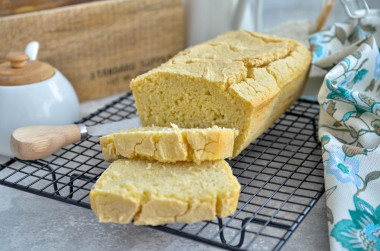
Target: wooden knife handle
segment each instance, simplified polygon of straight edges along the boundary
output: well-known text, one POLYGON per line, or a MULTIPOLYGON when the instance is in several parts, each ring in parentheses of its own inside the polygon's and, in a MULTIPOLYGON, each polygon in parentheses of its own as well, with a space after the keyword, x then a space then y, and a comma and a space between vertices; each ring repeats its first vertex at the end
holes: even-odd
POLYGON ((77 142, 81 139, 81 135, 79 127, 74 124, 73 125, 59 126, 30 126, 19 128, 14 131, 11 136, 10 143, 12 152, 17 158, 25 160, 34 160, 43 158, 48 156, 65 146, 69 144, 77 142))

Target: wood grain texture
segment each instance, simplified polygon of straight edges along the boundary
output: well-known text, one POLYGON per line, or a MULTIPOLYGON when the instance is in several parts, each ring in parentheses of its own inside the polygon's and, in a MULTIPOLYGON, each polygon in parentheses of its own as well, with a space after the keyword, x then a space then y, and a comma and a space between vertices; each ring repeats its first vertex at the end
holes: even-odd
POLYGON ((0 16, 5 16, 15 14, 19 14, 42 10, 49 9, 81 3, 93 1, 100 1, 98 0, 43 0, 0 0, 0 16))
POLYGON ((27 43, 33 40, 40 41, 39 60, 47 62, 57 68, 69 79, 77 93, 81 102, 129 90, 129 83, 132 78, 166 61, 178 52, 184 48, 183 25, 183 14, 181 0, 112 0, 108 1, 93 2, 18 15, 9 16, 0 18, 0 58, 4 58, 7 53, 11 51, 23 50, 27 43))
POLYGON ((10 142, 12 151, 14 155, 18 158, 25 160, 34 160, 43 158, 48 156, 65 146, 69 144, 75 143, 81 139, 81 135, 79 129, 77 125, 68 125, 64 126, 32 126, 24 127, 17 129, 12 133, 10 142))

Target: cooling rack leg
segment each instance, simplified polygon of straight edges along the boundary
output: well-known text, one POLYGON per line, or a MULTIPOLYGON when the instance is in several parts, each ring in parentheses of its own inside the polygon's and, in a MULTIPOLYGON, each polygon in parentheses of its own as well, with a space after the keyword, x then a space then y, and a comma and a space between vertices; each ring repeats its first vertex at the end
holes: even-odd
POLYGON ((43 170, 44 169, 48 169, 48 171, 50 171, 51 176, 52 174, 53 187, 56 195, 60 196, 60 194, 58 190, 56 174, 54 170, 50 165, 38 162, 39 161, 31 161, 34 163, 41 166, 43 170))
POLYGON ((92 178, 82 174, 75 173, 71 175, 70 174, 69 190, 69 194, 68 198, 72 198, 73 197, 74 189, 74 181, 78 179, 88 181, 92 180, 92 178))
MULTIPOLYGON (((219 233, 221 241, 225 244, 230 246, 238 248, 241 247, 244 242, 245 234, 245 228, 242 228, 240 231, 240 239, 238 244, 234 246, 228 244, 226 240, 225 239, 223 230, 219 233)), ((223 220, 218 217, 219 230, 223 228, 223 220)), ((243 227, 249 219, 250 218, 247 218, 242 221, 241 226, 243 227)))

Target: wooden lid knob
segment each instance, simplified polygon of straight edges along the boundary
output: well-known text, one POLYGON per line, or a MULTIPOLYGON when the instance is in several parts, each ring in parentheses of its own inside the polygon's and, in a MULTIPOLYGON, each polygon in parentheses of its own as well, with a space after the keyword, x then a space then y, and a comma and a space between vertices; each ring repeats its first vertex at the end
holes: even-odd
POLYGON ((21 68, 25 66, 25 61, 29 59, 29 56, 24 52, 11 52, 7 54, 6 58, 9 62, 10 61, 12 69, 13 68, 21 68))

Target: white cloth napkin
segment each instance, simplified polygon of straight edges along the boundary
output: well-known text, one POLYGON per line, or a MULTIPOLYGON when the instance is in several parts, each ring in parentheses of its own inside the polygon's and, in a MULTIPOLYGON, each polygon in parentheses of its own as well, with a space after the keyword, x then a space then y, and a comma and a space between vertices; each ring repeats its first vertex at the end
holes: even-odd
POLYGON ((368 16, 360 20, 337 23, 321 32, 312 34, 309 38, 313 52, 313 64, 328 71, 325 77, 318 96, 318 100, 321 108, 319 120, 319 136, 322 146, 322 154, 325 170, 325 185, 329 226, 330 246, 331 250, 380 250, 380 57, 379 48, 376 42, 380 43, 380 10, 371 10, 368 16))

